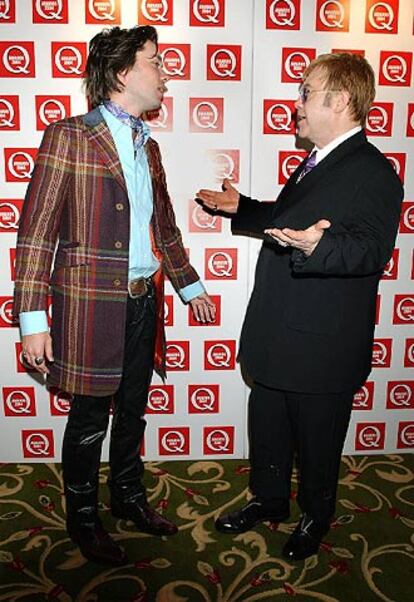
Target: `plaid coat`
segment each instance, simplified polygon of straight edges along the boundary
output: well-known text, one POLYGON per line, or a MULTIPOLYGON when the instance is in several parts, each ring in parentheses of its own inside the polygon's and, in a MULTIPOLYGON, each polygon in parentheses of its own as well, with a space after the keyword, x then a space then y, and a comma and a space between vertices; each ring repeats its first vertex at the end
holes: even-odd
MULTIPOLYGON (((86 114, 57 122, 46 128, 24 203, 17 242, 14 314, 35 310, 46 310, 50 285, 52 290, 53 312, 51 332, 55 362, 50 366, 48 383, 70 393, 99 396, 110 395, 119 387, 122 371, 128 276, 128 257, 130 230, 130 216, 128 195, 122 169, 111 134, 98 108, 86 114)), ((198 275, 189 263, 175 219, 168 193, 158 145, 150 138, 146 146, 152 182, 154 206, 152 225, 153 250, 161 262, 162 272, 167 274, 176 289, 182 288, 198 280, 198 275)), ((158 315, 157 341, 163 343, 163 288, 157 294, 158 315)), ((155 360, 155 368, 162 372, 163 356, 155 360)))

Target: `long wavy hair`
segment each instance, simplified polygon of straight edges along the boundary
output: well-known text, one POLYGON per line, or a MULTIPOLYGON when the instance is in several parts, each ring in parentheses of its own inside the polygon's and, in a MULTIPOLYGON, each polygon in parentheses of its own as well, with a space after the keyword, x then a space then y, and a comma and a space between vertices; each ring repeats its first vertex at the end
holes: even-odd
POLYGON ((123 87, 118 77, 119 73, 128 72, 133 66, 136 59, 136 52, 142 49, 146 42, 151 41, 158 47, 158 37, 156 29, 151 26, 136 26, 129 29, 123 29, 119 27, 108 28, 103 30, 91 39, 89 53, 84 74, 84 89, 92 108, 109 98, 111 92, 121 92, 123 87))

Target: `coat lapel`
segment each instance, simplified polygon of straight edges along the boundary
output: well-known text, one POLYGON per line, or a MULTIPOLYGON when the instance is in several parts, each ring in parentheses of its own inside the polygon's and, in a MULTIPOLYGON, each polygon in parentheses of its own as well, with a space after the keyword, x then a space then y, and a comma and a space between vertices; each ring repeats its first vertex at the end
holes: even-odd
POLYGON ((337 147, 315 166, 300 182, 295 185, 299 192, 314 186, 316 182, 326 174, 326 172, 332 169, 334 165, 341 161, 343 158, 356 151, 356 149, 367 142, 365 132, 361 131, 346 140, 337 147))
POLYGON ((326 177, 327 173, 332 170, 337 163, 339 163, 342 159, 356 151, 360 146, 367 143, 366 137, 363 130, 346 140, 330 153, 319 163, 298 183, 295 182, 303 166, 305 159, 291 176, 281 193, 275 206, 274 218, 280 216, 286 208, 290 210, 302 201, 305 194, 314 187, 315 187, 322 178, 326 177))
POLYGON ((127 191, 126 184, 123 173, 122 168, 113 138, 100 110, 97 106, 91 111, 83 116, 83 120, 88 135, 92 143, 97 147, 99 152, 102 157, 103 161, 115 179, 118 181, 125 191, 127 191))

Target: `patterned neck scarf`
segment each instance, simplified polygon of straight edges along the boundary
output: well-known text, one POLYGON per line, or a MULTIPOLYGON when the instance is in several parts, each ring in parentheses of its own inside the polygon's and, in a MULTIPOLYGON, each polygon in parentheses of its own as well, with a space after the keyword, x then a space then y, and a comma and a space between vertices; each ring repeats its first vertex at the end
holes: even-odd
POLYGON ((135 151, 137 151, 145 145, 150 135, 150 130, 146 123, 139 117, 135 117, 124 110, 121 106, 114 102, 106 99, 103 104, 108 111, 115 117, 133 130, 133 142, 135 151))

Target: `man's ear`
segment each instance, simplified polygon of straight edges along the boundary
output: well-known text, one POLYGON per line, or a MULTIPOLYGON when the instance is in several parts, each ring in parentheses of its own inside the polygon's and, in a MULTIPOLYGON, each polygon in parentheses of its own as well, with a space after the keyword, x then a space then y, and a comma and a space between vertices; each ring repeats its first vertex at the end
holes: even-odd
POLYGON ((345 111, 349 105, 350 101, 350 93, 344 90, 339 90, 341 91, 336 92, 332 100, 332 107, 335 112, 339 113, 345 111))
POLYGON ((127 70, 123 70, 122 72, 117 73, 117 80, 123 85, 121 86, 125 86, 125 78, 128 72, 127 70))

